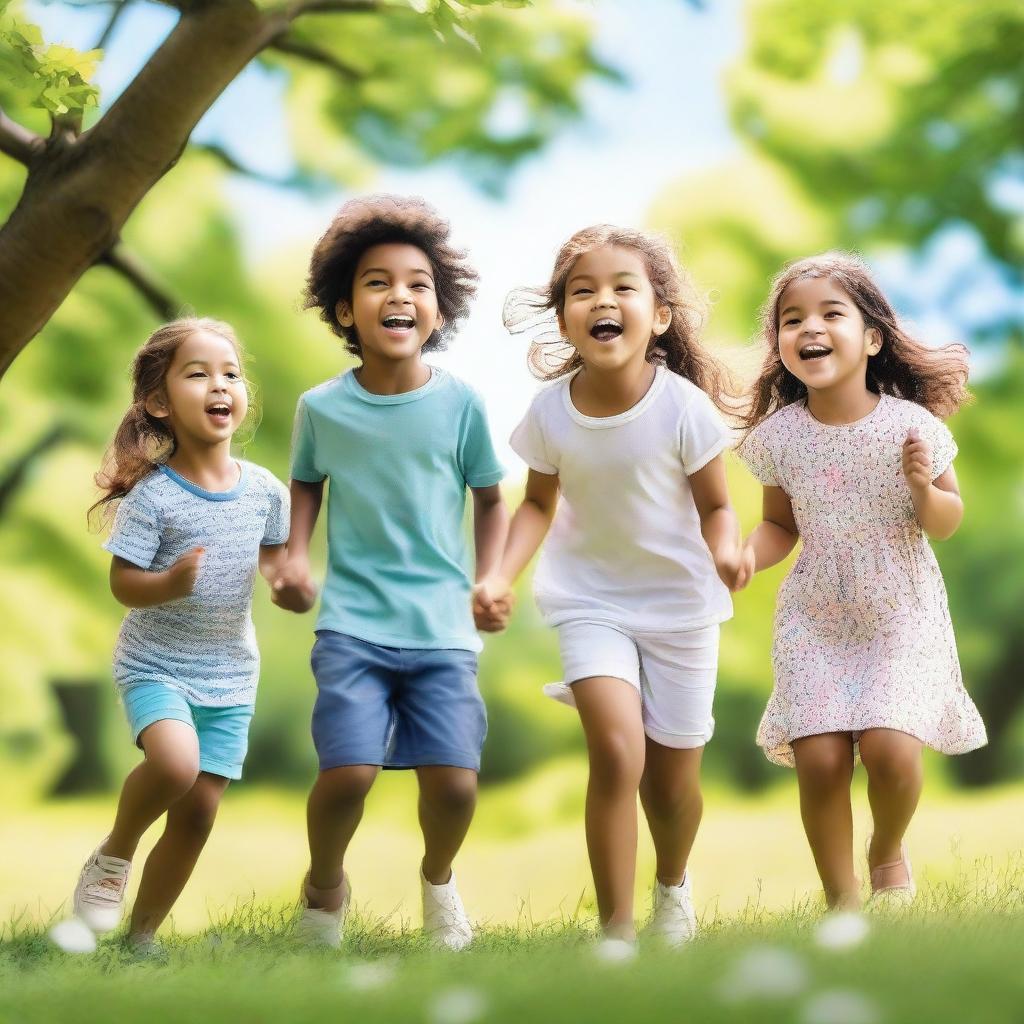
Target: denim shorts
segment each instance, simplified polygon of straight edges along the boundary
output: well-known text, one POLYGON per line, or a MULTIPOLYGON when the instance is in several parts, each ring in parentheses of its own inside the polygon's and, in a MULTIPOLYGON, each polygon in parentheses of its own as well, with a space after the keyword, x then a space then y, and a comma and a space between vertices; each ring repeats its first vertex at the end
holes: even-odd
POLYGON ((134 685, 121 694, 134 742, 141 747, 139 736, 146 727, 162 720, 177 720, 192 726, 198 737, 200 756, 200 771, 231 779, 240 779, 248 745, 248 732, 254 709, 253 705, 210 707, 191 704, 174 688, 164 683, 155 682, 134 685))
POLYGON ((318 690, 312 717, 312 734, 321 770, 347 765, 366 764, 395 769, 432 765, 463 767, 478 771, 487 725, 485 706, 477 685, 477 655, 462 649, 414 649, 385 647, 329 630, 318 630, 310 661, 318 690))

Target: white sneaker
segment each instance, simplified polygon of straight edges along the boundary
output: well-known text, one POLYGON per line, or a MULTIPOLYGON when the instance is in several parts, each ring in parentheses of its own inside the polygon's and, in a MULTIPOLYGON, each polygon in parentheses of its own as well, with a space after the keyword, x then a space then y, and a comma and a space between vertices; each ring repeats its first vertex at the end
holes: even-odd
POLYGON ((614 964, 625 963, 635 959, 637 952, 637 942, 625 939, 610 937, 604 937, 595 944, 593 952, 596 958, 605 963, 614 964))
POLYGON ((98 847, 89 857, 82 869, 73 896, 74 914, 87 925, 93 933, 102 934, 113 930, 120 922, 123 912, 125 893, 131 866, 130 861, 100 853, 98 847))
POLYGON ((473 931, 457 890, 454 871, 446 884, 434 885, 426 880, 421 870, 421 880, 424 932, 434 946, 457 952, 469 946, 473 938, 473 931))
POLYGON ((338 948, 343 940, 345 921, 351 900, 351 887, 346 873, 340 883, 344 890, 339 907, 335 910, 318 909, 309 907, 306 893, 307 875, 302 884, 300 895, 302 911, 294 927, 294 934, 297 939, 305 944, 338 948))
POLYGON ((697 932, 697 922, 693 905, 691 876, 688 870, 680 886, 666 886, 656 880, 653 892, 653 906, 651 919, 646 930, 647 934, 657 938, 669 946, 678 947, 693 939, 697 932))

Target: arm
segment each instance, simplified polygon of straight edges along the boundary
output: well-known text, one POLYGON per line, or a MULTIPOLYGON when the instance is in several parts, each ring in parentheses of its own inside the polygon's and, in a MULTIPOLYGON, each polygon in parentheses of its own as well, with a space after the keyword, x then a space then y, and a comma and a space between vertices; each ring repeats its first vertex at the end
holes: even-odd
POLYGON ((964 511, 954 470, 951 465, 933 481, 931 477, 932 471, 932 450, 928 442, 922 439, 916 429, 911 429, 904 443, 902 457, 903 467, 918 521, 930 538, 938 540, 947 539, 955 533, 961 523, 964 511))
POLYGON ((120 603, 132 608, 151 607, 184 597, 191 593, 203 559, 204 549, 196 548, 185 554, 166 570, 154 571, 143 569, 118 556, 113 556, 110 572, 110 585, 112 594, 120 603))
POLYGON ((729 499, 723 456, 717 455, 701 469, 688 477, 701 525, 701 532, 714 561, 717 572, 724 583, 731 589, 735 588, 737 574, 739 570, 741 549, 738 521, 729 499))
POLYGON ((762 521, 744 542, 735 590, 742 589, 749 581, 753 573, 773 566, 788 556, 799 539, 799 530, 796 524, 789 496, 779 486, 763 486, 763 497, 762 521))
MULTIPOLYGON (((508 533, 509 517, 507 508, 502 498, 499 485, 493 485, 488 487, 472 488, 474 511, 475 579, 479 583, 497 568, 508 533)), ((500 632, 506 627, 513 603, 511 599, 494 604, 486 610, 474 599, 473 604, 474 621, 477 629, 488 632, 500 632)))
POLYGON ((511 598, 511 586, 537 551, 547 532, 554 516, 559 494, 559 479, 557 474, 543 474, 531 469, 528 476, 524 498, 512 519, 500 564, 493 573, 488 574, 475 588, 474 607, 489 611, 496 602, 507 601, 511 598))
POLYGON ((311 578, 308 554, 309 544, 320 510, 323 494, 323 481, 312 483, 291 479, 290 484, 291 509, 289 540, 287 546, 287 555, 272 583, 272 601, 280 607, 299 613, 307 611, 313 606, 316 598, 316 587, 311 578))
POLYGON ((278 544, 276 545, 261 545, 259 550, 258 565, 261 575, 272 585, 276 580, 287 561, 287 544, 278 544))

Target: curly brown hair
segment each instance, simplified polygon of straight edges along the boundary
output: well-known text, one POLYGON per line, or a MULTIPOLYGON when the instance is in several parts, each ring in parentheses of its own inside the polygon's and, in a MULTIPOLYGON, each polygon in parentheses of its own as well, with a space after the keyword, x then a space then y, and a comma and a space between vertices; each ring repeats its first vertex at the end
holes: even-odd
MULTIPOLYGON (((131 370, 133 392, 131 406, 123 416, 94 481, 104 493, 88 510, 87 516, 91 522, 95 513, 105 511, 126 494, 144 477, 173 454, 176 444, 173 432, 165 419, 152 416, 146 409, 147 398, 163 391, 167 373, 181 344, 194 333, 202 331, 220 335, 234 347, 243 373, 243 348, 229 324, 212 318, 184 317, 163 325, 153 332, 135 355, 131 370)), ((259 416, 253 402, 246 420, 259 416)))
POLYGON ((551 313, 563 314, 567 281, 576 262, 584 254, 606 246, 633 249, 643 259, 657 304, 670 307, 671 323, 661 336, 652 336, 647 353, 648 360, 686 378, 703 390, 724 413, 735 413, 736 389, 729 370, 701 345, 699 338, 708 307, 687 273, 680 267, 670 242, 657 233, 603 224, 588 227, 575 233, 559 248, 549 282, 541 288, 518 288, 506 300, 503 317, 506 328, 514 334, 536 331, 527 356, 531 371, 541 380, 551 381, 583 367, 581 355, 555 327, 551 313))
POLYGON ((854 254, 832 251, 788 264, 774 279, 769 297, 761 311, 761 333, 764 352, 762 367, 750 390, 749 403, 742 416, 742 425, 747 432, 776 411, 807 396, 807 387, 785 368, 778 345, 779 304, 786 289, 797 281, 822 277, 831 280, 851 298, 861 314, 866 327, 878 329, 883 340, 880 351, 868 359, 866 382, 869 391, 914 401, 942 419, 949 416, 971 399, 967 387, 969 350, 960 342, 932 348, 914 339, 900 324, 899 319, 873 278, 865 261, 854 254))
POLYGON ((372 246, 396 242, 414 245, 423 251, 431 263, 438 306, 445 323, 433 332, 423 347, 424 351, 444 349, 458 321, 468 316, 470 302, 476 293, 477 272, 467 263, 465 251, 456 249, 449 243, 450 225, 422 198, 380 194, 351 200, 342 206, 312 252, 303 308, 319 310, 320 317, 346 344, 347 350, 355 356, 362 355, 356 328, 343 326, 337 319, 336 308, 339 301, 351 302, 355 270, 363 253, 372 246))

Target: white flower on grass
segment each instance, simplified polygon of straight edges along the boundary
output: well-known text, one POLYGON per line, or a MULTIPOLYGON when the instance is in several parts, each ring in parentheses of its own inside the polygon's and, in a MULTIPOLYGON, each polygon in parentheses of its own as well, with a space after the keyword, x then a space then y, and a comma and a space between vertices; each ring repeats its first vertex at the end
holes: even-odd
POLYGON ((796 995, 805 989, 808 983, 808 970, 804 961, 796 954, 780 947, 764 946, 752 948, 739 957, 728 974, 718 984, 718 994, 724 1001, 736 1002, 759 998, 764 999, 785 999, 796 995))
POLYGON ((51 940, 63 951, 70 954, 92 953, 96 950, 97 942, 94 934, 84 922, 76 916, 53 925, 48 934, 51 940))
POLYGON ((383 987, 390 983, 395 978, 396 970, 394 964, 389 960, 384 960, 377 962, 369 962, 352 964, 345 973, 344 980, 348 987, 356 991, 368 991, 383 987))
POLYGON ((882 1017, 876 1005, 858 992, 849 990, 829 990, 820 993, 809 999, 804 1006, 800 1018, 801 1024, 876 1024, 882 1017))
POLYGON ((863 914, 851 911, 830 914, 819 924, 814 933, 814 941, 820 948, 836 951, 848 950, 861 944, 867 937, 870 931, 870 924, 863 914))
POLYGON ((441 992, 430 1002, 429 1019, 435 1024, 472 1024, 482 1018, 487 1008, 486 1000, 481 992, 468 988, 452 988, 441 992))

